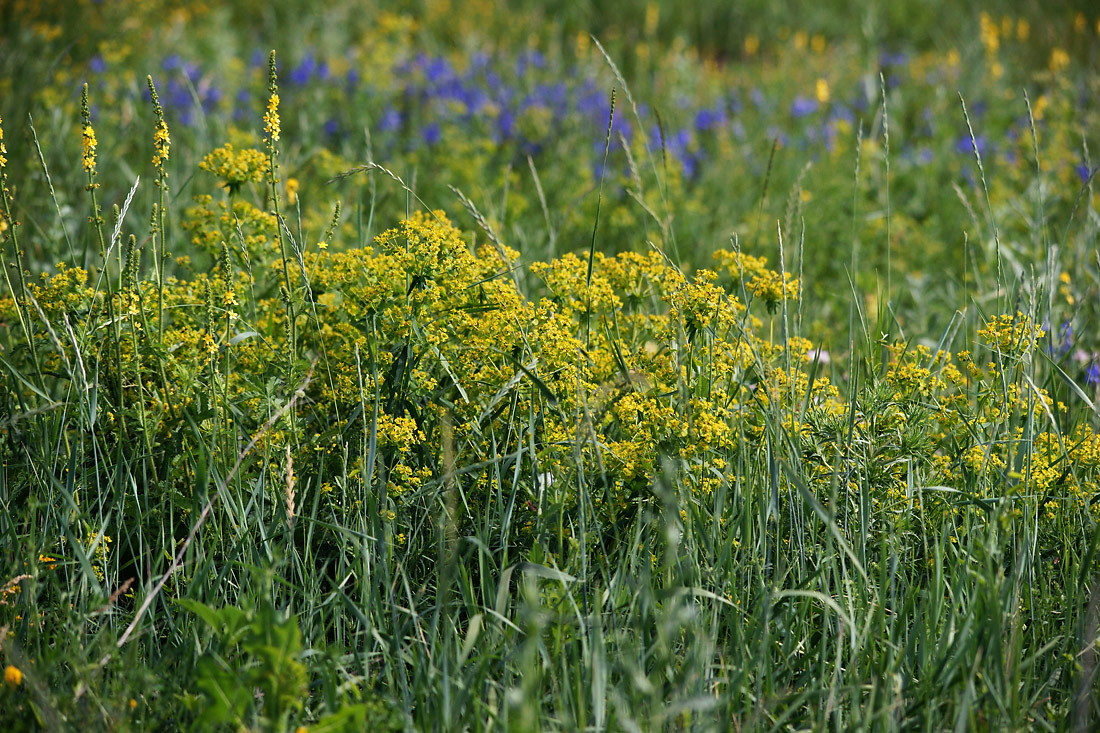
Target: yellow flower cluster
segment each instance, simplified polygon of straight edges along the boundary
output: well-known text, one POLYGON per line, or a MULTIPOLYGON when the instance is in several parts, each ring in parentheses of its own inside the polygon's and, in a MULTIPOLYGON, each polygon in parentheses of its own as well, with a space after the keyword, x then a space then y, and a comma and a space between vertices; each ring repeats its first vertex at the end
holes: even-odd
MULTIPOLYGON (((108 383, 120 385, 120 403, 102 407, 111 420, 139 408, 143 427, 154 437, 174 428, 173 412, 222 394, 218 415, 258 439, 258 451, 301 445, 299 472, 333 477, 320 497, 342 516, 375 480, 387 486, 379 513, 407 532, 429 489, 451 479, 461 487, 468 521, 496 500, 492 482, 503 456, 516 456, 516 476, 531 476, 520 511, 575 510, 578 485, 595 486, 597 512, 614 521, 653 498, 652 484, 670 464, 680 486, 701 500, 740 478, 730 475, 729 455, 755 451, 779 434, 805 458, 811 491, 868 491, 875 509, 895 511, 925 501, 910 490, 914 485, 944 485, 982 498, 1016 485, 1076 502, 1093 490, 1100 467, 1100 442, 1089 432, 1068 440, 1034 441, 1030 454, 1020 455, 1012 430, 1057 408, 1043 391, 1003 382, 1005 365, 977 366, 969 354, 933 353, 929 348, 892 347, 878 382, 847 405, 825 375, 812 343, 804 338, 767 339, 749 309, 798 297, 797 280, 769 268, 764 258, 720 250, 717 268, 685 275, 658 252, 562 257, 529 265, 532 296, 526 295, 504 263, 520 259, 506 244, 477 247, 440 212, 419 212, 378 235, 369 247, 342 250, 335 222, 323 240, 332 248, 299 253, 304 307, 288 324, 275 218, 242 196, 218 202, 202 195, 184 218, 193 243, 222 267, 181 280, 164 278, 164 330, 143 312, 159 295, 158 283, 137 281, 124 292, 96 295, 85 271, 67 267, 29 288, 50 322, 69 321, 75 333, 89 333, 91 351, 120 326, 129 335, 110 347, 119 358, 100 366, 108 383), (293 325, 299 362, 316 359, 316 373, 293 420, 266 430, 263 421, 283 387, 272 365, 285 363, 293 325), (376 439, 375 476, 345 462, 369 434, 376 439), (1073 480, 1063 479, 1065 465, 1077 466, 1073 480), (443 465, 464 469, 446 480, 443 465)), ((240 151, 228 145, 208 155, 201 166, 227 182, 261 181, 269 163, 260 151, 240 151)), ((1025 315, 993 317, 979 335, 1003 354, 1023 354, 1042 333, 1025 315)), ((39 335, 44 369, 64 374, 80 355, 39 335)), ((108 537, 97 546, 97 567, 107 558, 108 537)), ((20 304, 0 301, 0 321, 20 304)), ((190 491, 182 479, 165 491, 190 491)))
POLYGON ((278 93, 272 93, 269 99, 267 109, 264 115, 264 131, 269 145, 279 141, 281 132, 280 121, 278 110, 280 99, 278 93))
POLYGON ((82 168, 90 174, 94 174, 96 166, 96 152, 97 142, 95 132, 91 125, 88 124, 83 127, 82 134, 82 168))
POLYGON ((270 161, 262 151, 250 148, 237 150, 229 142, 205 156, 199 165, 200 169, 210 172, 222 180, 225 187, 232 192, 238 191, 243 184, 249 182, 262 182, 269 171, 270 161))
POLYGON ((154 155, 152 161, 154 166, 163 173, 164 165, 167 161, 169 157, 170 147, 171 143, 167 123, 161 118, 157 123, 154 133, 154 155))
POLYGON ((1030 317, 1022 313, 1018 312, 1014 315, 1007 314, 995 316, 989 320, 985 327, 979 330, 978 334, 981 339, 1002 354, 1026 354, 1032 350, 1036 341, 1044 336, 1045 332, 1040 328, 1034 325, 1030 317))
POLYGON ((746 293, 763 301, 770 312, 774 312, 783 301, 796 302, 799 296, 799 280, 783 271, 777 272, 768 268, 765 259, 735 251, 721 249, 715 252, 714 257, 721 269, 727 273, 732 281, 732 292, 737 293, 743 288, 746 293))

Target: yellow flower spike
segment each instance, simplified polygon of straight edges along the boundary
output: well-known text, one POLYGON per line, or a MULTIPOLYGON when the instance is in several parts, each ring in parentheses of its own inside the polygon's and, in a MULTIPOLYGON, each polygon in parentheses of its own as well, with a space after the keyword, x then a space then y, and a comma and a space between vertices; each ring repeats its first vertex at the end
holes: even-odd
POLYGON ((278 110, 280 99, 278 93, 274 93, 270 96, 266 115, 264 116, 265 124, 265 131, 268 135, 270 140, 277 142, 280 138, 280 134, 281 128, 278 110))
POLYGON ((266 112, 264 116, 264 124, 265 138, 269 151, 273 153, 275 149, 275 144, 279 141, 281 128, 278 110, 280 99, 278 93, 275 51, 271 51, 269 59, 269 85, 270 95, 266 112))
MULTIPOLYGON (((96 152, 97 142, 94 130, 90 123, 90 112, 87 82, 82 87, 81 106, 82 132, 82 168, 93 177, 96 171, 96 152)), ((89 186, 94 187, 94 182, 89 186)))
POLYGON ((154 155, 152 161, 154 166, 161 175, 165 175, 164 164, 168 161, 171 142, 168 129, 151 74, 147 79, 147 83, 157 122, 154 134, 154 155))
POLYGON ((82 133, 82 166, 84 170, 90 173, 95 173, 96 165, 96 153, 97 141, 93 127, 89 124, 84 126, 82 133))

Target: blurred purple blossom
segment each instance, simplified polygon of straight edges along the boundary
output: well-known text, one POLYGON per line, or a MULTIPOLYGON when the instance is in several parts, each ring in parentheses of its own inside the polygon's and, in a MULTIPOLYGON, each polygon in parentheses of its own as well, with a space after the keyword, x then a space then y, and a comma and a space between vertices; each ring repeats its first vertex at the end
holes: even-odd
POLYGON ((795 118, 801 118, 814 113, 818 110, 819 106, 817 101, 812 98, 801 96, 797 96, 792 103, 790 109, 791 115, 795 118))

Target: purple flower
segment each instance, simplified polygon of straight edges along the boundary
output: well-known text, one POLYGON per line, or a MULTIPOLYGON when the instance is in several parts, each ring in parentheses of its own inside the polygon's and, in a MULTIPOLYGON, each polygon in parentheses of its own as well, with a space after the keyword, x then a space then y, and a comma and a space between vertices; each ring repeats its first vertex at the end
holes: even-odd
POLYGON ((791 115, 796 118, 801 118, 811 114, 818 110, 818 102, 810 97, 797 96, 793 102, 790 109, 791 115))
POLYGON ((697 131, 708 131, 719 126, 725 122, 725 112, 720 108, 713 109, 705 108, 698 111, 695 116, 694 126, 697 131))
POLYGON ((854 124, 856 119, 854 113, 851 108, 843 104, 838 103, 833 105, 830 114, 831 119, 846 122, 850 124, 854 124))
POLYGON ((683 177, 688 180, 694 179, 698 171, 698 161, 694 155, 688 154, 681 159, 682 171, 683 177))
POLYGON ((379 129, 386 132, 394 131, 401 127, 402 123, 402 115, 395 109, 391 107, 384 111, 379 121, 379 129))
POLYGON ((90 70, 95 73, 101 73, 106 70, 106 64, 101 55, 97 54, 90 60, 89 65, 90 70))
POLYGON ((1100 365, 1093 361, 1089 366, 1086 372, 1086 383, 1091 386, 1095 386, 1100 384, 1100 365))
POLYGON ((290 83, 298 85, 303 85, 307 84, 317 71, 317 61, 311 53, 307 53, 298 65, 291 69, 287 75, 287 79, 290 83))
POLYGON ((1076 166, 1075 165, 1075 170, 1082 183, 1087 183, 1092 173, 1088 165, 1082 163, 1076 166))
POLYGON ((956 152, 962 154, 975 153, 975 144, 978 155, 983 155, 987 152, 988 144, 984 135, 978 135, 972 138, 969 134, 959 138, 955 146, 956 152))
POLYGON ((442 135, 440 127, 438 123, 433 122, 426 126, 422 130, 422 136, 427 145, 433 146, 441 140, 442 135))
POLYGON ((879 62, 881 67, 902 66, 907 65, 908 59, 907 54, 899 52, 897 53, 884 52, 880 54, 879 62))
POLYGON ((1073 329, 1072 324, 1068 319, 1062 323, 1060 330, 1060 339, 1056 348, 1056 352, 1059 357, 1064 357, 1069 353, 1073 345, 1073 329))
POLYGON ((499 140, 504 140, 512 138, 515 132, 515 123, 516 119, 514 113, 510 110, 505 108, 501 110, 497 120, 497 128, 499 136, 499 140))
POLYGON ((425 78, 431 84, 436 85, 440 85, 450 81, 455 78, 454 70, 446 59, 440 58, 433 58, 425 67, 425 78))

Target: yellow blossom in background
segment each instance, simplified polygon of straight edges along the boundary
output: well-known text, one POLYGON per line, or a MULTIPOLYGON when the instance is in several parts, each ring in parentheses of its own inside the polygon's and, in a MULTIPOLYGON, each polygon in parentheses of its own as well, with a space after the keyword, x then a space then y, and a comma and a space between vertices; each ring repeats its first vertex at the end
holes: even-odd
POLYGON ((5 683, 13 687, 17 687, 21 685, 23 677, 22 672, 16 667, 12 665, 8 665, 5 669, 5 683))
POLYGON ((1030 32, 1030 23, 1025 19, 1021 19, 1017 22, 1016 31, 1017 40, 1021 41, 1025 41, 1029 38, 1030 32))
POLYGON ((1049 104, 1049 98, 1045 95, 1041 95, 1036 99, 1032 109, 1032 115, 1035 120, 1042 120, 1046 109, 1049 104))
POLYGON ((746 55, 753 56, 759 51, 759 39, 754 35, 748 35, 744 42, 744 50, 746 55))
POLYGON ((6 155, 7 151, 3 141, 3 135, 2 118, 0 118, 0 169, 4 168, 7 163, 6 155))
POLYGON ((1067 52, 1061 48, 1056 48, 1052 50, 1049 65, 1050 72, 1058 73, 1064 70, 1070 64, 1070 58, 1067 52))
POLYGON ((84 170, 90 173, 94 173, 96 164, 96 154, 97 140, 94 130, 90 124, 84 127, 82 133, 82 165, 84 170))
POLYGON ((830 90, 828 82, 822 78, 816 80, 815 91, 815 96, 818 102, 824 104, 828 102, 830 98, 830 90))
POLYGON ((992 55, 996 54, 999 49, 1000 35, 1000 30, 995 22, 987 13, 982 12, 980 18, 980 38, 983 46, 988 54, 992 55))
POLYGON ((823 53, 826 47, 826 40, 823 35, 817 34, 812 37, 810 42, 811 50, 817 54, 823 53))
POLYGON ((656 2, 649 2, 646 7, 645 18, 645 35, 650 36, 655 35, 658 25, 660 8, 656 2))
POLYGON ((289 204, 294 205, 297 201, 297 194, 300 186, 299 181, 295 178, 288 178, 286 181, 287 200, 289 204))

